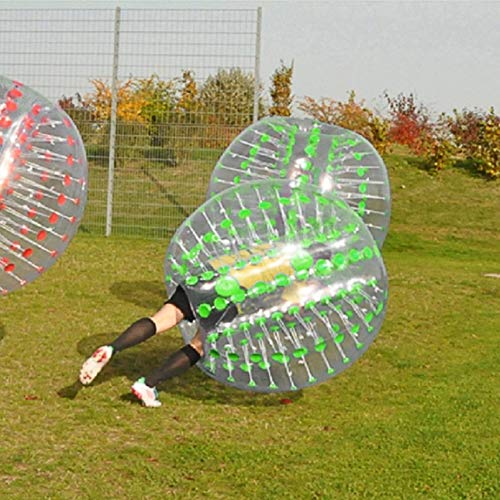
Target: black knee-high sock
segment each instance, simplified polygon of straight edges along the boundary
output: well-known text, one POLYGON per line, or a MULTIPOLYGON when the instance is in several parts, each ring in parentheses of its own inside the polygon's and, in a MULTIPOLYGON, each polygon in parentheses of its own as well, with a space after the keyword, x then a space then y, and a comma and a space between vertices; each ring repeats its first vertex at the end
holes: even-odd
POLYGON ((122 350, 133 346, 145 341, 156 334, 156 326, 151 318, 142 318, 131 325, 118 337, 110 344, 113 348, 114 352, 118 352, 122 350))
POLYGON ((155 387, 160 383, 168 379, 181 374, 187 370, 199 360, 201 356, 191 345, 187 344, 173 354, 154 372, 145 378, 145 383, 150 387, 155 387))

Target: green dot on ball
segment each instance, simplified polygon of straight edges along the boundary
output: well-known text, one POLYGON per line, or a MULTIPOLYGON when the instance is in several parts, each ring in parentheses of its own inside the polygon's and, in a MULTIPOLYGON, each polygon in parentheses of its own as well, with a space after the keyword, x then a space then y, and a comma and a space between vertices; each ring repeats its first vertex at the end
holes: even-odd
POLYGON ((215 286, 215 290, 217 294, 223 297, 228 297, 232 295, 238 291, 240 287, 239 283, 236 279, 229 276, 222 276, 217 279, 215 286))
POLYGON ((228 303, 229 302, 225 299, 221 297, 217 297, 214 301, 214 306, 218 311, 222 311, 227 307, 228 303))
POLYGON ((313 257, 309 253, 305 252, 300 252, 296 255, 291 258, 291 264, 295 271, 299 271, 306 270, 310 269, 314 261, 313 257))
POLYGON ((209 270, 204 272, 201 275, 201 279, 205 281, 209 281, 214 278, 216 272, 209 270))
POLYGON ((281 364, 285 364, 289 362, 290 358, 284 354, 280 352, 276 353, 275 353, 271 356, 273 360, 281 364))
POLYGON ((250 209, 242 209, 241 211, 240 209, 238 216, 242 219, 249 218, 247 217, 251 216, 252 212, 250 209))
POLYGON ((283 273, 278 273, 274 278, 274 280, 277 286, 283 287, 288 286, 291 282, 291 281, 290 277, 283 273))
POLYGON ((329 275, 333 270, 333 265, 329 260, 325 259, 319 259, 316 263, 314 270, 314 271, 316 275, 321 277, 329 275))
POLYGON ((246 294, 244 290, 240 288, 234 292, 230 297, 231 301, 235 303, 240 303, 244 301, 246 297, 246 294))
POLYGON ((200 279, 196 276, 189 276, 188 278, 187 276, 186 283, 187 285, 192 286, 196 284, 199 280, 200 279))
POLYGON ((303 357, 308 354, 308 349, 304 347, 302 347, 297 349, 293 352, 293 356, 296 358, 300 358, 303 357))
POLYGON ((203 303, 198 306, 198 314, 203 318, 207 318, 209 317, 212 310, 212 307, 207 303, 203 303))

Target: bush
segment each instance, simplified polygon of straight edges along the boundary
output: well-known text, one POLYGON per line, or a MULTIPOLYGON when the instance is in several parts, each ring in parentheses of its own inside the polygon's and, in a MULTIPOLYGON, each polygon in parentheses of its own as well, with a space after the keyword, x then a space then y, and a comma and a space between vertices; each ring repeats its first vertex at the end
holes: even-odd
POLYGON ((473 144, 476 143, 479 137, 480 123, 485 119, 484 112, 477 110, 470 110, 464 109, 461 111, 457 111, 456 108, 453 112, 453 116, 446 118, 447 126, 459 152, 466 157, 471 157, 473 149, 473 144))
POLYGON ((500 117, 496 115, 492 107, 488 113, 480 110, 469 110, 465 109, 460 112, 454 110, 452 117, 448 117, 447 124, 456 146, 458 152, 466 159, 471 160, 471 164, 480 172, 492 178, 496 178, 500 177, 500 117))
POLYGON ((389 127, 389 123, 383 118, 378 116, 364 105, 364 101, 356 102, 355 92, 352 90, 346 103, 328 98, 323 98, 319 101, 307 96, 299 103, 298 108, 313 118, 323 122, 343 127, 358 133, 370 141, 380 154, 384 154, 390 150, 390 144, 388 135, 389 127))
POLYGON ((281 66, 275 70, 271 78, 271 86, 270 93, 272 101, 272 104, 268 111, 269 115, 290 116, 292 115, 291 107, 293 101, 292 88, 293 66, 293 61, 289 67, 281 60, 281 66))
POLYGON ((479 125, 479 131, 477 140, 472 147, 472 157, 477 163, 478 170, 483 173, 492 178, 500 178, 500 117, 495 114, 492 107, 489 113, 479 125))
POLYGON ((434 145, 433 128, 428 110, 423 104, 417 102, 416 97, 411 93, 407 96, 402 93, 395 97, 390 97, 386 91, 384 95, 388 103, 390 118, 389 137, 392 142, 408 146, 416 155, 423 155, 429 147, 434 145))

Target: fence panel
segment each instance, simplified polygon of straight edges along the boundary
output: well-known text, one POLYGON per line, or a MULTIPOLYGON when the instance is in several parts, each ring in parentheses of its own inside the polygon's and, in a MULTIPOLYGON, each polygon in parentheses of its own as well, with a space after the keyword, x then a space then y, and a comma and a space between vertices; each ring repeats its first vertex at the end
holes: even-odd
POLYGON ((253 120, 260 103, 256 92, 260 11, 256 10, 178 9, 102 9, 28 10, 0 9, 2 15, 0 74, 24 82, 55 102, 59 102, 74 119, 85 141, 89 163, 89 200, 81 230, 92 232, 159 237, 171 234, 188 215, 204 200, 210 174, 218 157, 233 137, 253 120))

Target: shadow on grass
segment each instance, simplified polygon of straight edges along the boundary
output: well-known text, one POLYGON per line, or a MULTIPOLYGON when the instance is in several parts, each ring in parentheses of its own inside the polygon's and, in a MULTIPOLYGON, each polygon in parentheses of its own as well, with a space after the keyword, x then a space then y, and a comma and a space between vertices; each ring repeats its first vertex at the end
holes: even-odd
POLYGON ((436 172, 431 168, 429 164, 424 158, 416 156, 410 155, 404 155, 404 161, 411 167, 423 171, 431 175, 436 172))
MULTIPOLYGON (((169 380, 159 386, 160 396, 165 393, 210 404, 227 404, 235 406, 277 406, 282 404, 282 399, 286 398, 294 402, 303 397, 302 391, 285 393, 263 394, 240 390, 223 385, 207 376, 197 368, 194 367, 180 376, 169 380)), ((148 374, 161 365, 170 354, 181 347, 180 339, 168 337, 168 333, 154 338, 149 342, 132 348, 118 354, 105 368, 92 385, 97 386, 117 377, 126 377, 132 383, 140 377, 148 374)), ((85 357, 89 356, 98 346, 106 344, 116 337, 118 333, 106 333, 84 338, 77 345, 77 351, 85 357)), ((84 387, 78 381, 58 391, 59 396, 68 399, 74 399, 84 387)), ((122 401, 137 401, 132 395, 126 394, 121 396, 122 401)))
POLYGON ((190 215, 189 211, 179 202, 175 196, 173 196, 171 190, 167 189, 152 173, 146 166, 142 165, 141 164, 140 168, 142 172, 155 186, 158 190, 178 211, 182 218, 186 218, 190 215))
POLYGON ((0 324, 0 342, 1 342, 3 338, 4 338, 6 333, 5 330, 5 326, 4 328, 3 324, 0 324))
POLYGON ((142 307, 156 310, 167 299, 166 290, 162 283, 158 281, 120 281, 112 284, 110 288, 110 292, 119 299, 133 304, 142 307))
POLYGON ((470 176, 474 178, 478 178, 486 180, 494 180, 479 170, 479 164, 477 160, 471 159, 463 159, 458 161, 454 162, 453 167, 466 173, 470 176))

